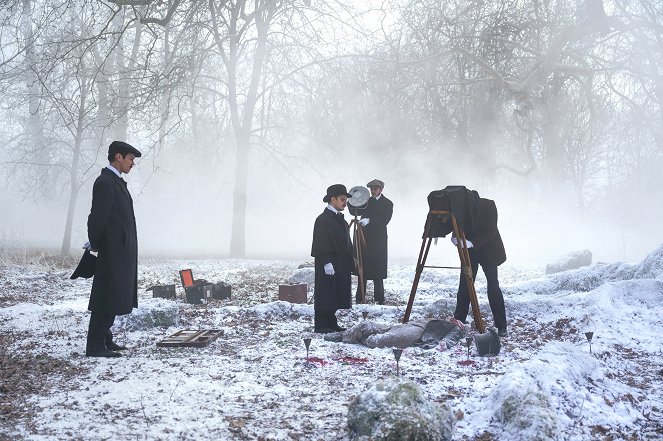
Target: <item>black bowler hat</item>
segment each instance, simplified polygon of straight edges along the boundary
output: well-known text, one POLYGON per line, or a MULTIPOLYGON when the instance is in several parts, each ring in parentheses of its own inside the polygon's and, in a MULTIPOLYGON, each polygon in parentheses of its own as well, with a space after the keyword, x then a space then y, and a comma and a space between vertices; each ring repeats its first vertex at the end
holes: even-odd
POLYGON ((336 196, 343 195, 349 198, 353 196, 347 192, 346 187, 342 184, 334 184, 327 188, 327 195, 323 198, 323 202, 330 202, 331 198, 336 196))
POLYGON ((141 152, 129 144, 121 141, 114 141, 110 144, 108 152, 109 156, 113 156, 118 153, 125 155, 129 153, 133 153, 135 157, 141 157, 141 152))
POLYGON ((96 256, 90 253, 89 249, 86 249, 77 267, 73 273, 70 277, 71 279, 75 279, 79 277, 88 278, 94 276, 95 269, 96 265, 96 256))

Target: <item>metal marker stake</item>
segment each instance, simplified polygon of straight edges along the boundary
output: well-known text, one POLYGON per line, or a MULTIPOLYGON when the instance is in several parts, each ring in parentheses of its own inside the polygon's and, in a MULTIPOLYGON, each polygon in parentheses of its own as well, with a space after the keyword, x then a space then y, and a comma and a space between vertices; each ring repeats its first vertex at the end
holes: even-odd
POLYGON ((394 348, 393 350, 393 354, 395 358, 397 366, 396 365, 397 368, 396 375, 399 376, 399 361, 401 357, 403 350, 403 349, 398 348, 394 348))
POLYGON ((472 337, 468 337, 470 336, 466 337, 467 355, 467 359, 469 360, 470 353, 470 349, 472 344, 472 337))
POLYGON ((591 342, 593 337, 593 332, 591 331, 587 332, 585 332, 585 335, 589 343, 590 350, 590 354, 592 354, 591 346, 591 342))
POLYGON ((308 363, 309 357, 309 347, 312 339, 309 337, 303 339, 306 349, 306 363, 308 363))

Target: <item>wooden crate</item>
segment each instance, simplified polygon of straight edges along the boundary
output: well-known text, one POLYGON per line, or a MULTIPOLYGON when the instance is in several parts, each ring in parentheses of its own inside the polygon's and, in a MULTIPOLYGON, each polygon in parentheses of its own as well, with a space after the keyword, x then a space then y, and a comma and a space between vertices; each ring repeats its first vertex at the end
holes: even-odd
POLYGON ((207 347, 211 342, 216 340, 219 336, 223 335, 223 331, 214 329, 212 330, 181 330, 167 337, 156 343, 157 347, 207 347))
POLYGON ((279 294, 278 299, 284 301, 292 303, 307 303, 308 284, 288 284, 286 285, 279 285, 279 294))

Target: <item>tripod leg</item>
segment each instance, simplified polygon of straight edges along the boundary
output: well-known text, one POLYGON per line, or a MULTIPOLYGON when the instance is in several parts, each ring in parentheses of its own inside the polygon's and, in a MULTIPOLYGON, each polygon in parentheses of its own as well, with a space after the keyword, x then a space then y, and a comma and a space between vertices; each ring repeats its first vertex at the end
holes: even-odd
POLYGON ((481 333, 485 333, 485 325, 482 318, 475 288, 471 262, 464 232, 460 229, 454 216, 452 215, 451 220, 454 233, 458 239, 457 247, 461 263, 462 273, 466 279, 466 283, 472 309, 472 312, 477 330, 481 333))
POLYGON ((427 238, 430 227, 431 219, 431 214, 429 213, 424 231, 424 235, 421 246, 413 283, 410 295, 404 316, 401 323, 407 323, 409 320, 416 292, 418 285, 432 241, 432 238, 428 237, 427 238))
POLYGON ((363 268, 363 262, 362 247, 365 244, 362 230, 358 223, 355 223, 354 234, 355 243, 354 246, 355 256, 357 260, 358 291, 360 295, 359 303, 366 303, 365 296, 366 284, 364 279, 363 268))

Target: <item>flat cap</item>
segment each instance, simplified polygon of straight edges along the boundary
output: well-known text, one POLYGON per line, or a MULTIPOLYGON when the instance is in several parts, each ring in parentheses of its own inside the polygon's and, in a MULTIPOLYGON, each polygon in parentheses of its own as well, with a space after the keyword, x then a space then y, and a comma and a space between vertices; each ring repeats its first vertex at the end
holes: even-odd
POLYGON ((375 179, 371 181, 366 185, 369 188, 375 187, 384 188, 384 182, 378 179, 375 179))
POLYGON ((114 155, 118 153, 125 155, 128 153, 133 153, 135 157, 141 157, 141 152, 129 144, 121 141, 114 141, 109 145, 108 155, 114 155))

